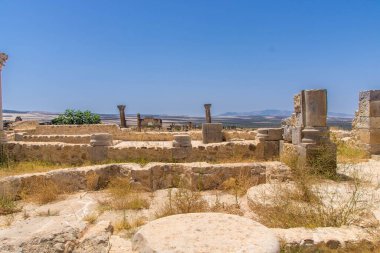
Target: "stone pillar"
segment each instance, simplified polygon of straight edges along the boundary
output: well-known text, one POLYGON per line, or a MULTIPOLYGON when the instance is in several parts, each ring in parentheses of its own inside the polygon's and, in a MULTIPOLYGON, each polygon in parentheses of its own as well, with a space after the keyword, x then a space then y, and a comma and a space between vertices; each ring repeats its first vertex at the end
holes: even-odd
POLYGON ((137 129, 140 133, 141 131, 141 117, 140 113, 137 113, 137 129))
POLYGON ((302 143, 307 144, 317 144, 324 143, 328 139, 327 116, 327 90, 323 89, 321 90, 303 90, 301 93, 301 104, 302 108, 301 110, 303 122, 302 139, 302 143))
POLYGON ((0 143, 3 143, 7 141, 6 135, 4 131, 3 124, 3 116, 2 99, 2 91, 1 74, 2 68, 5 64, 6 60, 7 62, 8 57, 5 53, 1 53, 0 51, 0 143))
POLYGON ((191 155, 192 149, 191 137, 187 134, 181 134, 179 135, 175 135, 173 136, 174 138, 172 145, 173 145, 172 156, 174 160, 184 160, 191 155))
POLYGON ((119 109, 120 119, 120 126, 121 128, 125 128, 127 127, 126 123, 125 110, 126 106, 124 105, 118 105, 117 108, 119 109))
POLYGON ((204 104, 206 119, 206 123, 211 123, 211 104, 204 104))
POLYGON ((90 144, 91 145, 89 153, 90 155, 90 160, 94 162, 97 162, 107 160, 108 156, 108 147, 113 145, 113 142, 112 135, 107 133, 96 133, 98 134, 93 134, 91 135, 90 144))
POLYGON ((355 114, 355 118, 353 122, 353 134, 359 145, 373 155, 380 155, 380 90, 369 90, 360 92, 359 97, 359 109, 355 114))

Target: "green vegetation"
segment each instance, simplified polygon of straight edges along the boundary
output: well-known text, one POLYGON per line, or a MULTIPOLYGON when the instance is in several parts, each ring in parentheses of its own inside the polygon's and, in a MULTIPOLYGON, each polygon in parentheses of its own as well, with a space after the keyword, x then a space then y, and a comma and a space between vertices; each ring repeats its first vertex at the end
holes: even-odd
POLYGON ((92 113, 89 111, 84 111, 67 109, 64 113, 60 115, 56 118, 52 120, 52 124, 57 125, 73 125, 92 124, 98 124, 101 122, 100 117, 99 115, 92 113))

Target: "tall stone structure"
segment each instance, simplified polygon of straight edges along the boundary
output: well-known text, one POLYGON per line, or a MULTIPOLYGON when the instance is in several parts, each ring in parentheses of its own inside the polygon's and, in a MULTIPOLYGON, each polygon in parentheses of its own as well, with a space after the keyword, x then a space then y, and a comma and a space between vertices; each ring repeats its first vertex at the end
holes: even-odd
POLYGON ((119 109, 120 119, 120 127, 125 128, 127 127, 125 114, 125 110, 126 106, 124 105, 118 105, 117 108, 119 109))
POLYGON ((206 123, 211 123, 212 119, 211 121, 211 104, 204 104, 205 111, 206 123))
POLYGON ((353 121, 353 134, 359 146, 365 149, 371 154, 380 155, 380 90, 369 90, 360 92, 359 97, 359 107, 358 111, 356 111, 354 120, 353 121))
POLYGON ((137 113, 137 129, 140 133, 142 128, 141 122, 142 124, 141 120, 142 121, 140 113, 137 113))
POLYGON ((1 76, 2 68, 5 64, 6 60, 7 62, 8 57, 5 53, 1 53, 0 51, 0 143, 3 143, 7 141, 6 135, 4 131, 3 125, 3 116, 2 99, 2 85, 1 76))
POLYGON ((300 161, 317 169, 330 174, 336 174, 336 148, 334 144, 330 142, 329 135, 329 130, 327 126, 327 90, 323 89, 318 90, 304 90, 294 96, 294 112, 290 118, 283 121, 283 139, 280 143, 280 156, 284 156, 288 153, 291 152, 298 156, 300 161))

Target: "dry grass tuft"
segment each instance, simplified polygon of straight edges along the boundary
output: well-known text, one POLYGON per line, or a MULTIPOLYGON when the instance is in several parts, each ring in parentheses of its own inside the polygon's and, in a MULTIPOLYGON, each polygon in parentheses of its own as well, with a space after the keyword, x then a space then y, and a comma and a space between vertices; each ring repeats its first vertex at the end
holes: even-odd
POLYGON ((52 202, 58 199, 59 196, 62 192, 63 194, 62 189, 59 189, 58 186, 51 181, 42 177, 35 177, 32 181, 28 182, 28 185, 23 187, 22 194, 21 194, 23 199, 28 200, 35 202, 39 204, 44 204, 52 202))
POLYGON ((91 214, 86 214, 88 215, 84 216, 83 220, 89 223, 89 224, 93 224, 97 221, 98 217, 98 214, 94 213, 89 213, 91 214))
POLYGON ((13 198, 12 198, 6 194, 2 194, 1 196, 0 194, 0 215, 6 215, 21 211, 20 210, 20 208, 18 208, 16 203, 13 198))
POLYGON ((86 174, 86 189, 89 191, 95 191, 99 189, 99 175, 97 173, 93 172, 94 173, 90 173, 86 174))
POLYGON ((348 143, 338 139, 332 132, 331 136, 331 140, 336 144, 337 148, 337 162, 340 163, 348 163, 353 164, 362 162, 366 162, 370 158, 370 154, 366 151, 356 146, 352 143, 348 143))
POLYGON ((239 197, 241 197, 246 194, 247 190, 253 186, 257 184, 257 180, 251 177, 250 173, 246 172, 240 172, 238 176, 236 177, 231 177, 226 180, 222 183, 222 189, 225 190, 231 194, 235 195, 235 203, 238 207, 240 205, 239 201, 239 197))
POLYGON ((204 200, 199 192, 193 191, 186 188, 179 188, 173 193, 172 189, 168 189, 168 200, 163 207, 156 212, 156 217, 159 218, 171 215, 187 213, 191 213, 204 212, 208 211, 210 209, 208 203, 204 200))
POLYGON ((119 178, 115 178, 109 183, 108 188, 109 198, 106 200, 99 203, 102 210, 139 210, 149 208, 150 204, 150 199, 141 195, 141 190, 135 189, 131 186, 129 178, 119 178))
POLYGON ((127 220, 126 213, 124 210, 123 218, 122 219, 115 222, 114 226, 115 232, 128 231, 128 236, 132 236, 137 229, 138 228, 141 226, 146 224, 147 222, 147 220, 143 217, 139 217, 132 219, 127 220))
POLYGON ((260 222, 269 227, 279 227, 283 228, 300 227, 314 228, 317 227, 339 227, 343 225, 349 225, 357 223, 361 217, 365 217, 369 215, 374 203, 368 191, 359 178, 352 178, 344 184, 345 190, 344 194, 337 189, 333 190, 329 190, 324 188, 321 190, 320 184, 333 185, 338 183, 324 179, 330 175, 316 173, 313 167, 307 167, 300 165, 295 157, 288 157, 285 162, 291 167, 294 181, 292 185, 274 185, 272 192, 262 192, 258 197, 261 199, 270 200, 270 204, 257 202, 250 205, 251 208, 259 217, 260 222))

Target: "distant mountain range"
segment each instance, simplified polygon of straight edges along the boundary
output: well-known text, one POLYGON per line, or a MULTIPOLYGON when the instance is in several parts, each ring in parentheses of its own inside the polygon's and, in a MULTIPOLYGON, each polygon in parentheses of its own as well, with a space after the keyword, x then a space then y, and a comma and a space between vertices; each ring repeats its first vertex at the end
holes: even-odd
MULTIPOLYGON (((225 117, 232 116, 230 117, 243 116, 274 116, 285 117, 289 116, 294 112, 287 110, 286 110, 266 109, 268 110, 263 110, 247 112, 228 112, 218 115, 219 116, 225 117)), ((354 116, 349 114, 341 113, 329 112, 328 115, 330 117, 350 118, 353 118, 354 116)))

